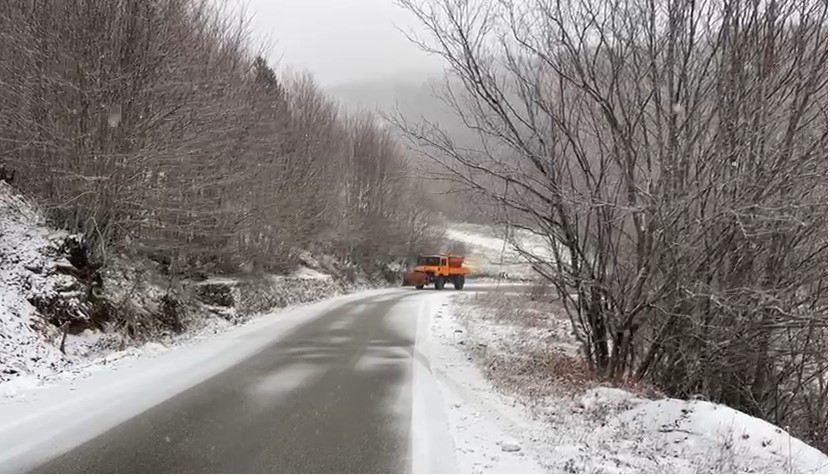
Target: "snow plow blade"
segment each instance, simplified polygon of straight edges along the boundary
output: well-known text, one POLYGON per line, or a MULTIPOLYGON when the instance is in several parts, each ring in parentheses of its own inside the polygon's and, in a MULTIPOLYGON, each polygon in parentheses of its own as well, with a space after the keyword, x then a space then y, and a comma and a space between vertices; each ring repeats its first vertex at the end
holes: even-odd
POLYGON ((406 287, 409 286, 423 286, 426 282, 426 275, 421 272, 415 271, 410 271, 405 273, 403 279, 402 286, 406 287))

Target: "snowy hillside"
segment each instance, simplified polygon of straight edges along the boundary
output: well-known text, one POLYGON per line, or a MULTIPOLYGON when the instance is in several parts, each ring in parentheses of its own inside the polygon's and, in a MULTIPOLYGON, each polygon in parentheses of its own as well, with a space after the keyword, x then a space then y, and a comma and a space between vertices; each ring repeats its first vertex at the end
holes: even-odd
POLYGON ((58 349, 59 335, 45 323, 30 301, 35 298, 47 296, 71 284, 69 277, 53 272, 57 262, 59 242, 67 235, 50 230, 34 206, 14 193, 6 183, 0 181, 0 383, 25 375, 41 376, 52 372, 64 366, 68 362, 58 349))
MULTIPOLYGON (((531 280, 538 277, 529 264, 515 248, 512 244, 504 239, 505 229, 492 226, 464 223, 451 223, 446 232, 447 239, 463 244, 466 258, 465 262, 477 276, 492 277, 505 276, 510 279, 519 280, 531 280)), ((511 229, 511 233, 524 250, 538 256, 547 257, 551 255, 550 248, 545 240, 524 230, 511 229)))
POLYGON ((88 282, 76 277, 78 270, 68 261, 67 242, 77 242, 67 233, 50 228, 38 207, 0 180, 0 398, 17 398, 31 389, 63 380, 84 377, 138 358, 153 357, 173 346, 181 346, 245 322, 264 311, 315 301, 347 291, 374 287, 379 284, 359 272, 351 282, 332 277, 341 269, 326 256, 304 256, 314 267, 300 266, 289 275, 242 276, 238 278, 214 277, 198 282, 181 282, 175 295, 177 311, 172 324, 164 313, 171 285, 153 261, 112 253, 111 264, 101 270, 102 281, 96 292, 98 302, 117 302, 120 310, 114 315, 99 315, 94 325, 89 320, 94 313, 88 295, 88 282), (74 326, 65 332, 59 326, 70 320, 74 326))

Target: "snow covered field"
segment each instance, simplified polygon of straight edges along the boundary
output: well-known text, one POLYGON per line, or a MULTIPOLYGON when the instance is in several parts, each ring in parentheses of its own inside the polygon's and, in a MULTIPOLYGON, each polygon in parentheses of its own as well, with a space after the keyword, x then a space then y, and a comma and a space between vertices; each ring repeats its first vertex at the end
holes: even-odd
MULTIPOLYGON (((446 233, 448 239, 464 244, 465 250, 465 264, 472 268, 476 275, 488 277, 496 277, 504 275, 513 280, 532 280, 537 276, 525 259, 508 243, 503 238, 505 230, 489 226, 466 223, 450 223, 446 233)), ((525 231, 513 229, 513 232, 523 248, 540 256, 546 256, 550 254, 549 247, 544 240, 525 231)))
POLYGON ((546 367, 532 355, 558 355, 566 361, 576 348, 567 344, 568 336, 557 322, 534 317, 534 312, 516 312, 527 319, 503 318, 502 309, 493 312, 492 299, 468 295, 455 297, 435 314, 431 323, 432 364, 447 403, 460 471, 476 473, 690 473, 827 473, 827 455, 789 436, 783 429, 725 406, 699 400, 685 401, 632 392, 576 378, 573 369, 562 369, 563 375, 551 373, 562 368, 546 367))

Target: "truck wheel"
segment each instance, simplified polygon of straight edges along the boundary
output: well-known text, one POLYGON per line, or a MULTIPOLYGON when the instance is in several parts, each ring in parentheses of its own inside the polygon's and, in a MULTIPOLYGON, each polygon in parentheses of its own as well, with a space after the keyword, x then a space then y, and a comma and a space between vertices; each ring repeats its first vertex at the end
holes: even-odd
POLYGON ((462 275, 458 275, 454 280, 454 288, 457 290, 462 290, 464 286, 465 281, 465 277, 462 275))
POLYGON ((424 284, 418 284, 414 287, 419 290, 420 290, 424 288, 424 284))
POLYGON ((435 289, 437 290, 441 290, 444 288, 445 282, 444 277, 442 276, 438 276, 435 280, 435 289))

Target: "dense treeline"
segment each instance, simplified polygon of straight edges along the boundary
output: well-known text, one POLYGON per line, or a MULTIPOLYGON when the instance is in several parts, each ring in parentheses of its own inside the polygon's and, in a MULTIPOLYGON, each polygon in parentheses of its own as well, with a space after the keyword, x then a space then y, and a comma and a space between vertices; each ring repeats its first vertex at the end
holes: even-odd
POLYGON ((418 183, 407 174, 405 158, 395 141, 368 114, 344 118, 308 76, 279 77, 261 57, 254 57, 244 20, 212 2, 193 0, 92 0, 70 1, 33 0, 0 5, 0 169, 24 191, 40 197, 59 224, 80 233, 99 259, 105 260, 109 246, 122 243, 170 265, 173 271, 284 270, 295 264, 301 250, 319 250, 363 266, 409 255, 425 244, 430 216, 419 197, 418 183))
POLYGON ((415 41, 444 58, 451 69, 444 101, 480 140, 477 146, 459 146, 442 126, 398 122, 413 143, 435 159, 454 180, 495 204, 494 219, 536 232, 551 242, 549 250, 522 249, 537 271, 556 287, 589 363, 603 378, 643 380, 679 397, 709 397, 792 429, 796 434, 826 451, 827 435, 827 2, 808 0, 756 2, 578 0, 510 2, 483 0, 402 1, 420 21, 431 38, 415 41))

